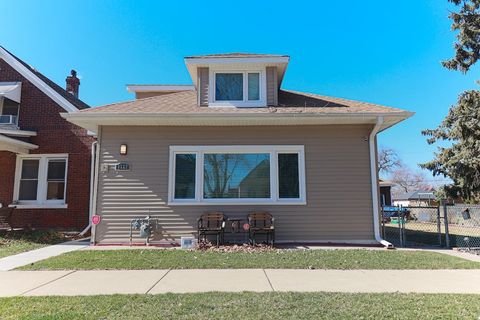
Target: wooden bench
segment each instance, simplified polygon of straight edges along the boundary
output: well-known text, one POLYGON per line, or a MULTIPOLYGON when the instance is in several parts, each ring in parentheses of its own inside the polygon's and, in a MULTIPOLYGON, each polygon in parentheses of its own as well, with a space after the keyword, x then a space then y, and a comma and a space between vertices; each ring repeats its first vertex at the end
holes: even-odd
POLYGON ((275 228, 274 223, 275 219, 270 213, 266 212, 253 212, 248 215, 249 233, 249 239, 251 244, 256 245, 256 234, 262 234, 266 235, 267 239, 267 244, 271 243, 273 247, 275 240, 275 228))
POLYGON ((221 212, 209 212, 202 215, 198 220, 198 241, 200 242, 202 235, 205 242, 208 235, 215 235, 217 242, 217 246, 224 241, 225 221, 225 215, 221 212))

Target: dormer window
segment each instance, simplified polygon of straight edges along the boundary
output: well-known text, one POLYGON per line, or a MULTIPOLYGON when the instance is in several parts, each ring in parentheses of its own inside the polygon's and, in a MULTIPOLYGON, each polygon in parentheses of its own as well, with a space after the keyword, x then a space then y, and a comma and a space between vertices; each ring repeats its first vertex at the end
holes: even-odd
POLYGON ((243 73, 215 73, 215 101, 243 101, 244 94, 243 77, 243 73))
POLYGON ((210 106, 219 107, 224 107, 228 106, 235 107, 261 107, 266 106, 265 91, 265 72, 261 70, 243 71, 236 71, 212 70, 210 76, 212 85, 209 103, 210 106))

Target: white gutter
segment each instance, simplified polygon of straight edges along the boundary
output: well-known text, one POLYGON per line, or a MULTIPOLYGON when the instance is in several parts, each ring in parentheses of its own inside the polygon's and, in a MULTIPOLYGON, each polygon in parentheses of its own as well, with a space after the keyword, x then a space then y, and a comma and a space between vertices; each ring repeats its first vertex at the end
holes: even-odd
POLYGON ((380 222, 379 218, 380 216, 379 209, 378 182, 377 168, 376 153, 376 135, 380 130, 382 126, 384 120, 382 116, 379 116, 374 127, 371 132, 369 138, 370 167, 371 173, 371 182, 373 217, 373 223, 375 240, 386 247, 390 249, 394 247, 391 243, 381 238, 380 229, 380 222))
POLYGON ((92 225, 92 221, 94 202, 95 194, 94 189, 96 166, 95 167, 96 159, 96 153, 98 141, 94 141, 91 146, 91 162, 90 183, 90 190, 89 211, 89 217, 88 224, 85 228, 79 235, 82 236, 90 229, 92 225))

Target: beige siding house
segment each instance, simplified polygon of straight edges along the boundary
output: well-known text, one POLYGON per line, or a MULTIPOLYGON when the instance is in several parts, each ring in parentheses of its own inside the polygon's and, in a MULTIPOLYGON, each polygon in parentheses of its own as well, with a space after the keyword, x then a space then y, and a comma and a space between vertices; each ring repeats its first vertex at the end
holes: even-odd
POLYGON ((93 242, 100 244, 128 243, 131 220, 149 215, 158 222, 150 243, 177 244, 182 236, 196 235, 197 219, 204 212, 221 211, 230 217, 245 217, 251 211, 268 211, 276 217, 276 242, 388 243, 379 238, 379 196, 376 163, 376 134, 411 116, 411 112, 373 104, 280 89, 289 59, 287 55, 234 54, 186 57, 185 62, 194 84, 186 86, 158 85, 132 85, 127 88, 136 94, 136 100, 103 106, 71 114, 63 114, 67 120, 98 133, 98 154, 94 193, 95 203, 93 214, 101 215, 101 222, 93 228, 93 242))

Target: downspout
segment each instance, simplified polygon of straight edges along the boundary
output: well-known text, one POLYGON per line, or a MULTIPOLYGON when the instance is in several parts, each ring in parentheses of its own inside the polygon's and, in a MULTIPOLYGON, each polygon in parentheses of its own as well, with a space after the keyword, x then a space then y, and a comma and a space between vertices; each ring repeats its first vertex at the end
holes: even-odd
MULTIPOLYGON (((95 159, 93 185, 92 211, 92 216, 97 214, 97 203, 98 193, 99 177, 100 155, 100 144, 102 133, 102 128, 103 127, 99 126, 97 132, 97 142, 96 146, 95 159)), ((96 225, 92 225, 91 240, 91 244, 95 245, 96 241, 96 225)))
POLYGON ((378 186, 378 182, 376 152, 376 136, 379 131, 384 120, 382 116, 378 116, 376 122, 376 123, 370 134, 369 139, 370 166, 371 174, 371 182, 373 217, 373 223, 375 240, 386 247, 388 250, 395 247, 389 242, 381 238, 380 229, 380 221, 379 219, 380 215, 379 211, 380 203, 379 205, 378 186))
POLYGON ((91 229, 92 225, 92 219, 94 207, 94 202, 96 198, 95 182, 95 178, 97 169, 96 167, 97 149, 98 142, 94 141, 91 146, 91 157, 90 188, 89 211, 89 218, 87 227, 78 235, 82 236, 89 230, 91 229))

